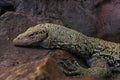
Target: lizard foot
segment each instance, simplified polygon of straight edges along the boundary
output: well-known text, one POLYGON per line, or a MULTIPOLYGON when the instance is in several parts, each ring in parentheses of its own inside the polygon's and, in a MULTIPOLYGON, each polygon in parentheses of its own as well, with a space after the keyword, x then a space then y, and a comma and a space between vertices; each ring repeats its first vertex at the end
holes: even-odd
POLYGON ((73 76, 82 75, 82 71, 84 71, 84 68, 80 67, 75 70, 71 71, 70 71, 63 69, 63 72, 68 76, 73 76))
POLYGON ((70 60, 66 59, 60 62, 62 66, 63 67, 68 70, 76 70, 78 66, 79 67, 80 66, 76 60, 70 60))
POLYGON ((82 72, 84 68, 81 67, 76 60, 72 61, 68 60, 61 62, 63 67, 62 69, 65 74, 69 76, 73 76, 80 75, 81 74, 81 70, 82 72))
POLYGON ((88 68, 88 69, 80 66, 80 68, 79 66, 76 70, 70 71, 68 71, 64 69, 63 68, 63 72, 68 76, 78 76, 76 75, 83 76, 91 76, 100 78, 104 78, 111 75, 110 74, 110 73, 107 72, 106 69, 96 67, 94 68, 88 68))

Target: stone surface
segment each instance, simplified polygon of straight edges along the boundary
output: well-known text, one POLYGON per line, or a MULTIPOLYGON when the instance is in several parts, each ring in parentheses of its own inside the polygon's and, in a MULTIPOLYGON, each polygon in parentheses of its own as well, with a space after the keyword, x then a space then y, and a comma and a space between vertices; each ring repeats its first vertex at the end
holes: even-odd
POLYGON ((111 0, 113 1, 103 3, 99 8, 98 24, 98 37, 103 39, 106 40, 107 40, 115 42, 120 42, 120 1, 118 0, 111 0))
POLYGON ((47 58, 37 61, 30 62, 26 64, 25 64, 15 67, 14 68, 7 71, 3 73, 0 77, 1 80, 54 80, 52 79, 57 80, 68 80, 63 73, 59 68, 57 65, 56 61, 54 59, 47 57, 47 58))
POLYGON ((44 20, 46 20, 48 22, 52 23, 63 24, 63 25, 71 28, 82 32, 87 35, 92 36, 94 36, 94 33, 96 33, 96 15, 94 11, 95 10, 96 10, 95 6, 104 0, 85 0, 87 1, 77 0, 78 1, 74 0, 44 0, 15 0, 16 13, 17 12, 22 13, 32 16, 37 17, 37 20, 36 20, 38 23, 44 20))

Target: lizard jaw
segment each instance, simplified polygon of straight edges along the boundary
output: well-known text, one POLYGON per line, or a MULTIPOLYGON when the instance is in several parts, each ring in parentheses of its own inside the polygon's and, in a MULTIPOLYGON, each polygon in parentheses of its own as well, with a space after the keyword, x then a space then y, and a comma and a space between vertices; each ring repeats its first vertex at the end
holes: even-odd
POLYGON ((13 44, 16 46, 25 46, 30 44, 26 43, 27 41, 27 39, 21 39, 19 36, 14 39, 13 40, 13 44))
POLYGON ((20 34, 14 39, 13 40, 13 44, 16 46, 27 46, 31 44, 33 42, 30 42, 30 39, 26 38, 26 34, 25 36, 23 32, 22 34, 20 34))

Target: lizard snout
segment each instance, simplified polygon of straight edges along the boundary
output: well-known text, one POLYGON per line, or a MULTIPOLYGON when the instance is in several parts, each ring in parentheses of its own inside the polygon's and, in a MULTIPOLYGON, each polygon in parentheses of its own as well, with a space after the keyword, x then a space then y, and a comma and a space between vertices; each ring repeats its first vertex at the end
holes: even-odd
POLYGON ((17 38, 13 39, 13 44, 16 45, 16 46, 21 44, 21 41, 19 37, 15 37, 17 38))
POLYGON ((28 41, 28 39, 20 37, 19 35, 18 38, 17 36, 14 40, 13 38, 13 44, 16 46, 22 46, 27 45, 28 41))

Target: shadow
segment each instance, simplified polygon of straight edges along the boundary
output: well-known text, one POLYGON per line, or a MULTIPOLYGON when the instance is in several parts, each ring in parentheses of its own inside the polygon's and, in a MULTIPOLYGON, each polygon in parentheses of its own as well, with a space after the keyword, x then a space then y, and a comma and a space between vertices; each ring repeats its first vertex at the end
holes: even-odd
POLYGON ((6 12, 7 11, 15 11, 13 4, 11 4, 3 0, 1 0, 0 3, 0 16, 6 12))
MULTIPOLYGON (((13 45, 16 47, 22 48, 33 49, 45 50, 47 49, 40 46, 23 46, 13 45)), ((47 50, 49 50, 48 48, 47 50)))

